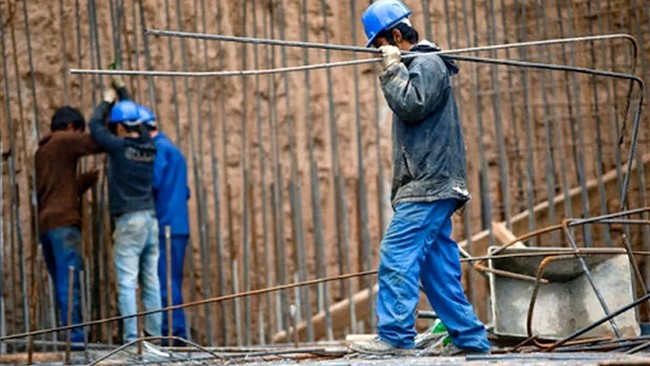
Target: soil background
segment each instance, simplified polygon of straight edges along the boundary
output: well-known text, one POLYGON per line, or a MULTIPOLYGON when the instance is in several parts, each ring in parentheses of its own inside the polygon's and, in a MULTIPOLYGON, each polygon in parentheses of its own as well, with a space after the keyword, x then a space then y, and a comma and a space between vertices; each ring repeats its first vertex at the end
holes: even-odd
MULTIPOLYGON (((135 100, 153 108, 162 130, 185 151, 190 170, 192 236, 186 267, 186 301, 322 276, 377 268, 380 238, 390 218, 391 116, 377 83, 379 66, 364 65, 315 71, 254 77, 193 78, 127 77, 127 82, 135 100), (318 233, 322 233, 323 253, 318 252, 318 233)), ((165 29, 352 45, 365 45, 360 17, 368 2, 297 0, 279 1, 143 0, 139 1, 2 0, 3 60, 0 118, 2 138, 2 239, 7 333, 24 329, 22 293, 28 289, 36 298, 39 327, 48 324, 47 276, 41 259, 34 261, 31 186, 32 155, 56 108, 65 104, 76 106, 89 116, 109 78, 68 73, 69 68, 104 69, 119 56, 123 70, 234 70, 261 69, 364 58, 364 54, 258 46, 143 35, 144 28, 165 29), (25 277, 21 277, 21 248, 24 253, 25 277), (11 170, 16 173, 16 194, 12 188, 11 170), (26 280, 38 287, 21 286, 26 280)), ((465 134, 472 201, 454 220, 454 238, 462 240, 545 201, 615 169, 618 155, 626 162, 632 128, 632 112, 626 114, 628 82, 578 75, 462 62, 455 84, 465 134)), ((420 33, 444 49, 595 34, 632 33, 640 46, 635 72, 648 82, 650 49, 650 11, 647 3, 625 0, 525 2, 508 0, 408 1, 414 12, 411 20, 420 33)), ((279 307, 306 299, 311 306, 302 308, 302 319, 320 310, 316 287, 300 296, 288 292, 286 300, 266 296, 189 310, 194 337, 220 344, 257 342, 282 329, 279 307)), ((92 289, 93 318, 116 314, 110 248, 110 222, 100 187, 86 195, 84 208, 85 252, 92 289)), ((628 43, 620 40, 483 52, 478 56, 554 63, 631 72, 634 64, 628 43)), ((613 194, 585 196, 579 211, 561 210, 527 226, 532 229, 559 222, 564 217, 578 217, 619 210, 620 196, 613 183, 613 194)), ((467 270, 468 291, 482 319, 488 321, 484 280, 467 270)), ((332 282, 328 302, 335 302, 368 286, 366 281, 332 282)), ((631 178, 630 207, 645 206, 645 172, 631 178)), ((576 235, 596 247, 612 242, 600 227, 576 235)), ((638 248, 649 242, 648 233, 635 227, 631 237, 638 248)), ((648 117, 643 115, 638 156, 644 156, 648 117)), ((82 169, 102 168, 103 157, 86 158, 82 169)), ((543 237, 543 245, 566 245, 563 236, 543 237)), ((370 328, 368 323, 337 330, 338 334, 370 328)), ((103 326, 101 333, 115 335, 117 331, 103 326)), ((632 94, 632 105, 640 98, 638 90, 632 94)), ((474 250, 474 254, 485 254, 485 246, 474 250)))

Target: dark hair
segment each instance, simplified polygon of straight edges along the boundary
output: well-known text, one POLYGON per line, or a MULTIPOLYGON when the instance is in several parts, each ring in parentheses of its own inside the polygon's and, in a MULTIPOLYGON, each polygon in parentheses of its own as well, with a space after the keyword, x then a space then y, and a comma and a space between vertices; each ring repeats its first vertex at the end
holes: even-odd
POLYGON ((404 40, 412 44, 417 44, 419 41, 419 35, 417 31, 412 27, 404 23, 399 23, 389 29, 382 31, 378 34, 377 34, 376 38, 383 38, 387 40, 391 45, 396 45, 392 31, 392 30, 396 29, 400 31, 404 40))
POLYGON ((130 126, 124 123, 120 122, 121 123, 112 123, 108 125, 108 130, 114 134, 117 134, 117 128, 118 124, 122 126, 126 131, 128 133, 137 132, 141 134, 143 130, 142 124, 134 125, 135 126, 130 126))
POLYGON ((69 106, 65 106, 56 110, 51 120, 51 131, 56 131, 63 130, 67 129, 69 124, 73 123, 73 129, 78 130, 84 131, 86 123, 85 119, 79 110, 76 109, 69 106))

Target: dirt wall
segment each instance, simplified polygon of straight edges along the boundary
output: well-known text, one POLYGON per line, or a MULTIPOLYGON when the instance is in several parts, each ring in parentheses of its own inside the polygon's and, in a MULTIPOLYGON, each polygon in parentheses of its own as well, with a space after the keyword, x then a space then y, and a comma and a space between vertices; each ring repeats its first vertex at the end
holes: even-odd
MULTIPOLYGON (((187 262, 186 298, 191 300, 302 279, 375 268, 380 238, 390 216, 390 115, 377 84, 378 69, 363 65, 310 72, 308 78, 304 72, 254 77, 198 78, 130 77, 126 79, 136 101, 153 106, 163 131, 184 149, 190 168, 192 243, 187 262), (315 186, 310 178, 310 140, 313 148, 315 186), (319 254, 317 234, 322 231, 324 256, 319 254)), ((45 133, 52 112, 63 103, 80 107, 88 116, 109 79, 68 73, 68 68, 107 68, 119 53, 124 70, 237 70, 302 65, 306 55, 310 64, 328 61, 325 51, 280 48, 145 36, 142 30, 152 28, 361 45, 366 41, 359 19, 367 3, 340 1, 225 1, 171 0, 61 2, 56 1, 2 2, 6 68, 1 75, 10 92, 0 91, 3 153, 9 158, 10 135, 14 137, 22 241, 27 265, 32 262, 29 173, 38 133, 45 133), (32 60, 31 65, 23 12, 26 3, 32 60)), ((617 151, 625 162, 629 144, 615 145, 625 116, 627 84, 583 76, 463 63, 455 84, 466 140, 471 194, 475 197, 462 216, 455 217, 454 236, 460 240, 489 226, 489 221, 501 221, 616 167, 617 151), (604 146, 601 160, 596 159, 596 146, 604 146), (603 126, 602 137, 593 126, 603 126)), ((600 33, 631 32, 640 40, 638 72, 647 78, 648 36, 648 6, 624 2, 558 2, 547 4, 513 1, 411 1, 413 24, 444 49, 600 33)), ((238 304, 243 314, 238 320, 233 303, 190 311, 196 337, 207 339, 206 320, 212 324, 215 341, 234 344, 244 328, 257 330, 263 321, 266 337, 280 329, 276 298, 261 297, 238 304)), ((503 51, 479 56, 602 67, 629 72, 633 62, 624 41, 503 51)), ((86 254, 91 265, 96 304, 114 301, 99 290, 110 283, 110 218, 101 215, 101 188, 87 195, 85 208, 86 254)), ((3 176, 3 246, 8 268, 5 283, 16 284, 20 277, 16 219, 10 217, 12 197, 7 167, 3 176)), ((565 216, 577 216, 617 210, 617 197, 607 197, 578 212, 559 212, 547 223, 555 223, 565 216)), ((366 284, 332 282, 330 303, 336 301, 366 284)), ((21 288, 15 286, 16 296, 6 293, 7 308, 19 313, 21 288)), ((485 289, 477 284, 474 298, 484 316, 485 289)), ((332 51, 329 61, 351 60, 362 55, 332 51)), ((317 310, 315 287, 308 293, 312 311, 301 313, 304 318, 317 310)), ((104 305, 94 316, 114 315, 116 307, 104 305)), ((101 166, 102 158, 88 158, 84 168, 101 166)), ((635 192, 632 206, 640 206, 642 196, 635 192)), ((9 331, 21 329, 21 321, 15 321, 9 331)), ((631 127, 626 128, 624 140, 629 143, 631 127)), ((291 292, 286 303, 298 301, 291 292)), ((634 178, 633 187, 646 186, 634 178)), ((249 338, 259 340, 258 330, 249 338)), ((643 142, 649 133, 642 129, 643 142)))

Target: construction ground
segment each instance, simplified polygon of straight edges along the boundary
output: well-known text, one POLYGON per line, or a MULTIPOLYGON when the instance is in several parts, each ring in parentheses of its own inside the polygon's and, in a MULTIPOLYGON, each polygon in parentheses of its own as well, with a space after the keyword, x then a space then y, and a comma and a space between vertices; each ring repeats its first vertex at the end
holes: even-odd
MULTIPOLYGON (((493 355, 443 359, 426 354, 369 359, 347 352, 346 342, 376 333, 374 310, 379 243, 391 216, 391 115, 378 85, 379 59, 351 46, 366 45, 360 17, 370 0, 0 0, 2 68, 0 77, 0 364, 75 364, 420 365, 626 365, 649 364, 650 336, 650 204, 649 112, 650 52, 650 2, 635 0, 406 0, 414 27, 457 60, 461 72, 453 80, 465 137, 471 202, 454 219, 453 235, 465 253, 463 260, 465 290, 494 345, 493 355), (69 103, 89 116, 112 72, 123 72, 135 100, 154 109, 163 132, 183 150, 189 165, 191 241, 185 261, 184 294, 189 333, 185 348, 164 348, 141 342, 122 352, 112 259, 112 223, 107 210, 105 176, 83 199, 83 294, 86 352, 68 352, 65 327, 59 330, 53 288, 38 244, 33 155, 55 109, 69 103), (119 71, 107 70, 115 62, 119 71)), ((422 296, 416 327, 422 332, 431 325, 430 306, 422 296)), ((103 156, 84 159, 81 170, 105 169, 103 156)))

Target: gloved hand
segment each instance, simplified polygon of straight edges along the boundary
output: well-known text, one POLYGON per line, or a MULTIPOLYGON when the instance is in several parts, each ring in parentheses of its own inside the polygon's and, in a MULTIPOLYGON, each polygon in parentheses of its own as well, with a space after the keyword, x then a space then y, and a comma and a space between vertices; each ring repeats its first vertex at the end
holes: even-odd
POLYGON ((378 48, 382 53, 382 64, 385 70, 392 65, 401 62, 401 51, 396 46, 388 45, 386 46, 382 46, 378 48))
POLYGON ((111 75, 111 85, 116 89, 123 87, 126 85, 124 79, 121 75, 111 75))
POLYGON ((115 89, 111 87, 106 89, 103 94, 103 101, 104 101, 110 104, 114 103, 117 99, 117 93, 115 89))

